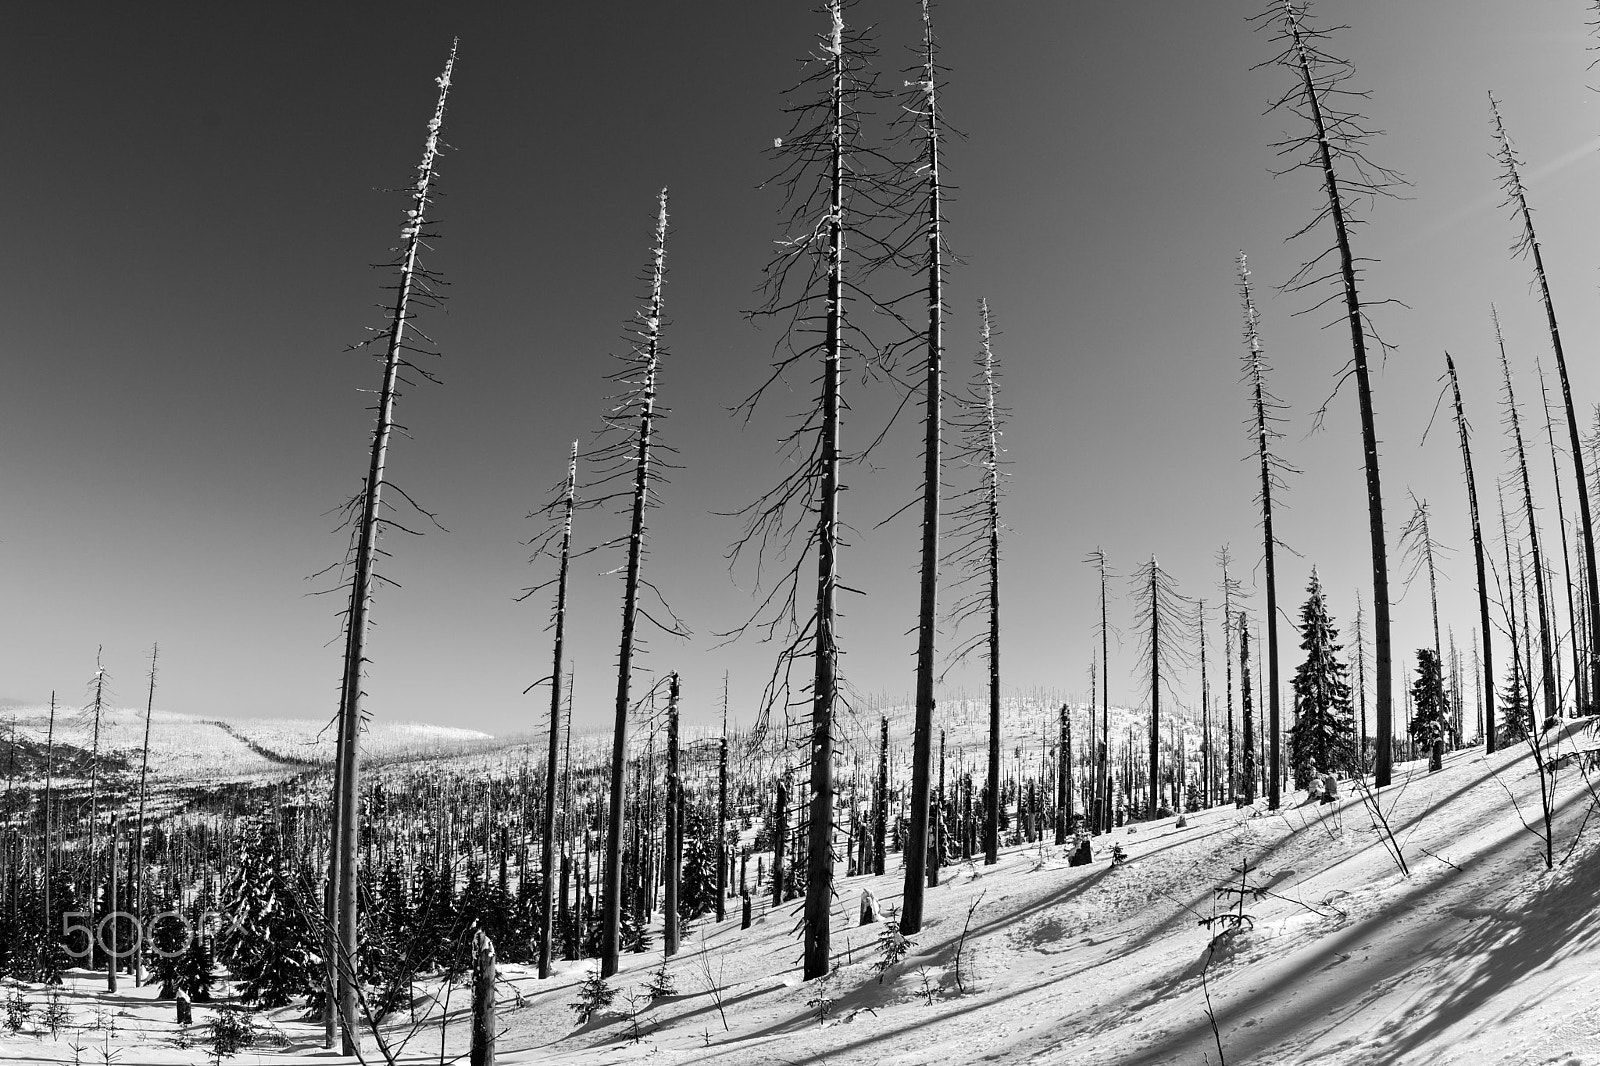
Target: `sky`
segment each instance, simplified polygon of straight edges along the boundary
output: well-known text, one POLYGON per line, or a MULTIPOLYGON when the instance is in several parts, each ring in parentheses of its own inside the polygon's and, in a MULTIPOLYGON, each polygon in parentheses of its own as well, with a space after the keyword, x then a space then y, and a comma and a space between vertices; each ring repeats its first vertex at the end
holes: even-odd
MULTIPOLYGON (((361 485, 379 366, 344 349, 383 321, 383 262, 395 240, 444 58, 459 36, 429 262, 448 280, 448 306, 418 319, 442 352, 436 385, 403 395, 389 474, 449 531, 389 538, 369 648, 371 713, 511 734, 543 729, 550 656, 549 597, 515 598, 552 574, 527 548, 572 441, 598 429, 628 321, 640 305, 657 190, 670 188, 663 440, 678 451, 651 522, 650 575, 695 635, 651 638, 643 669, 680 672, 692 722, 716 715, 726 671, 734 720, 751 720, 774 648, 717 639, 755 608, 749 573, 727 571, 737 511, 783 473, 777 441, 807 388, 741 422, 728 411, 760 382, 778 337, 745 316, 784 225, 768 149, 788 128, 784 96, 826 24, 807 4, 711 1, 692 5, 31 5, 10 11, 0 64, 8 252, 0 261, 0 328, 8 373, 0 404, 0 697, 81 705, 101 645, 115 703, 143 706, 151 644, 161 644, 156 707, 195 715, 332 717, 340 671, 339 596, 313 575, 342 556, 335 509, 361 485)), ((1155 555, 1184 592, 1217 604, 1217 548, 1229 544, 1260 614, 1258 532, 1233 258, 1249 252, 1274 389, 1289 407, 1280 455, 1296 467, 1278 514, 1285 685, 1298 656, 1291 624, 1315 565, 1342 628, 1371 593, 1356 399, 1345 387, 1310 431, 1349 349, 1332 309, 1300 315, 1319 298, 1274 291, 1326 237, 1290 241, 1323 195, 1310 173, 1275 174, 1274 142, 1302 130, 1267 105, 1290 86, 1246 3, 936 3, 951 138, 947 363, 954 386, 977 354, 977 300, 992 305, 1008 420, 1001 658, 1006 692, 1088 697, 1098 585, 1083 556, 1099 545, 1121 575, 1155 555)), ((1503 460, 1490 303, 1498 306, 1524 408, 1536 401, 1535 357, 1554 373, 1528 265, 1507 253, 1516 230, 1498 200, 1486 91, 1494 90, 1525 167, 1582 418, 1600 396, 1594 269, 1600 109, 1579 0, 1318 0, 1377 130, 1370 154, 1412 181, 1403 198, 1377 202, 1354 236, 1377 326, 1394 348, 1373 379, 1392 559, 1413 493, 1429 502, 1442 559, 1441 612, 1465 648, 1476 619, 1469 530, 1454 434, 1442 419, 1425 440, 1447 349, 1457 360, 1488 508, 1503 460)), ((899 700, 913 688, 918 537, 913 515, 880 524, 916 498, 921 429, 908 417, 845 479, 843 579, 842 672, 861 694, 899 700)), ((575 567, 570 628, 578 728, 610 722, 622 591, 618 556, 588 556, 575 567)), ((912 0, 860 0, 849 18, 873 27, 886 83, 899 86, 921 27, 912 0)), ((1129 586, 1113 582, 1110 692, 1116 703, 1142 700, 1129 586)), ((1427 589, 1395 583, 1396 687, 1428 633, 1427 589)), ((893 397, 854 368, 845 447, 864 445, 893 397)), ((1538 420, 1532 463, 1543 522, 1555 533, 1549 456, 1538 420)), ((585 545, 619 536, 625 519, 583 513, 575 535, 585 545)), ((981 692, 980 663, 951 672, 942 698, 981 692)), ((1198 681, 1178 678, 1176 700, 1196 707, 1198 681)))

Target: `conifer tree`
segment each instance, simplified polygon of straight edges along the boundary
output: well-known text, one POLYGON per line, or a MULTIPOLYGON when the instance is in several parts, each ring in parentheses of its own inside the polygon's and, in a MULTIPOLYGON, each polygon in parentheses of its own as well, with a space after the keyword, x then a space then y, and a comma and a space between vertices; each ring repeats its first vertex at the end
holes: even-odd
POLYGON ((1442 697, 1443 692, 1442 669, 1438 654, 1431 648, 1417 649, 1417 672, 1411 688, 1413 707, 1410 729, 1414 742, 1424 746, 1430 751, 1430 772, 1441 771, 1444 740, 1448 733, 1448 710, 1442 697))
POLYGON ((1301 648, 1306 654, 1293 679, 1295 723, 1290 732, 1290 762, 1297 788, 1305 789, 1319 772, 1352 772, 1356 769, 1354 728, 1346 664, 1337 656, 1343 646, 1337 643, 1338 633, 1329 614, 1325 594, 1314 567, 1301 611, 1301 648))
POLYGON ((322 961, 316 949, 316 938, 297 901, 278 827, 269 817, 249 822, 238 840, 237 865, 223 892, 222 905, 228 920, 220 939, 223 958, 239 984, 241 998, 265 1008, 282 1007, 298 996, 309 994, 319 987, 318 970, 322 961))

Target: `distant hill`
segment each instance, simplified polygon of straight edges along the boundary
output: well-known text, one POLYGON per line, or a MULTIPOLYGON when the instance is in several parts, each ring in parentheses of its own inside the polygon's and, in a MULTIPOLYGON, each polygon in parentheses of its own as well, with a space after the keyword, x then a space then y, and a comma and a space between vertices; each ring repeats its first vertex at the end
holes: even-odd
MULTIPOLYGON (((331 763, 336 740, 328 724, 319 720, 284 718, 213 719, 157 710, 150 715, 150 772, 155 779, 218 780, 297 771, 331 763)), ((422 723, 375 722, 363 729, 363 757, 381 761, 468 753, 495 747, 502 743, 484 732, 422 723)), ((0 702, 0 774, 10 773, 15 735, 15 773, 24 780, 43 776, 45 748, 50 731, 49 710, 36 705, 6 706, 0 702)), ((139 768, 146 718, 142 709, 107 709, 101 716, 99 746, 103 768, 139 768)), ((87 774, 88 754, 94 747, 94 721, 80 710, 57 711, 54 729, 56 775, 64 780, 87 774)))

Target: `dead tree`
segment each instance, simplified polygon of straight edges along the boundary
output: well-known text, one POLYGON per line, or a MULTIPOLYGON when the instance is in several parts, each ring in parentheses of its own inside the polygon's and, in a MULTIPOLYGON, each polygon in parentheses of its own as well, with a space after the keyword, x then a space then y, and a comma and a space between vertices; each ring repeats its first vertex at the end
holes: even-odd
MULTIPOLYGON (((1507 136, 1496 101, 1491 92, 1490 101, 1498 158, 1502 166, 1501 185, 1506 195, 1503 206, 1511 208, 1522 229, 1510 248, 1514 257, 1530 256, 1542 300, 1566 413, 1577 494, 1584 567, 1589 579, 1586 584, 1588 629, 1591 636, 1600 632, 1600 582, 1595 581, 1596 559, 1589 492, 1578 423, 1572 397, 1563 345, 1545 268, 1520 172, 1521 162, 1507 136)), ((1588 668, 1588 693, 1600 695, 1600 660, 1591 639, 1588 668)))
POLYGON ((865 64, 871 50, 844 22, 845 0, 827 0, 828 30, 819 37, 819 52, 798 90, 816 95, 786 108, 793 121, 790 135, 776 141, 772 150, 780 171, 770 183, 784 188, 789 235, 766 269, 763 304, 753 315, 760 320, 775 320, 781 328, 768 378, 736 408, 748 422, 763 397, 814 361, 820 364, 818 400, 780 441, 792 460, 790 473, 738 514, 745 519, 745 530, 728 554, 733 565, 752 560, 764 595, 750 618, 729 635, 755 631, 782 644, 763 695, 754 735, 763 736, 771 711, 809 701, 809 806, 803 968, 806 981, 825 975, 831 969, 829 918, 833 889, 834 772, 835 720, 840 708, 838 625, 841 466, 870 452, 847 456, 840 440, 844 407, 841 385, 846 363, 854 355, 873 369, 874 345, 858 341, 858 326, 847 312, 852 301, 872 301, 865 284, 874 267, 895 258, 874 234, 872 223, 882 220, 884 177, 879 155, 860 144, 863 108, 876 94, 865 64), (814 548, 816 555, 815 609, 802 608, 802 566, 814 548), (788 560, 776 582, 767 581, 761 569, 773 555, 788 560), (793 670, 808 657, 813 665, 810 682, 797 693, 793 670))
POLYGON ((1201 806, 1208 809, 1213 804, 1212 791, 1213 782, 1212 771, 1212 736, 1209 680, 1207 675, 1205 599, 1197 597, 1195 623, 1198 636, 1201 679, 1202 735, 1200 753, 1202 758, 1201 773, 1201 783, 1204 799, 1201 806))
POLYGON ((1269 810, 1280 806, 1281 760, 1281 725, 1275 552, 1278 545, 1273 532, 1273 491, 1286 489, 1283 474, 1297 472, 1272 451, 1272 442, 1283 437, 1278 425, 1283 421, 1280 413, 1287 408, 1268 388, 1265 380, 1270 369, 1260 341, 1257 310, 1253 301, 1246 255, 1241 251, 1237 258, 1238 285, 1243 308, 1245 349, 1242 378, 1251 398, 1251 414, 1245 423, 1253 440, 1259 469, 1259 488, 1256 501, 1261 511, 1266 602, 1267 694, 1269 749, 1269 810))
POLYGON ((629 349, 620 359, 623 366, 612 377, 623 389, 587 459, 597 467, 597 478, 589 487, 595 504, 626 501, 630 525, 625 542, 624 584, 609 779, 600 930, 600 967, 602 978, 616 974, 619 958, 623 886, 622 879, 626 749, 634 661, 644 642, 637 625, 641 617, 671 635, 686 635, 687 631, 656 588, 642 576, 647 552, 646 511, 657 505, 655 487, 664 461, 656 453, 667 450, 656 438, 657 423, 667 412, 658 404, 658 377, 664 353, 664 289, 666 278, 667 189, 658 192, 651 258, 646 274, 650 293, 632 325, 629 349), (642 605, 642 594, 648 590, 665 615, 658 619, 642 605), (629 486, 624 491, 608 492, 608 487, 619 481, 629 486))
POLYGON ((723 691, 721 729, 718 750, 717 882, 716 920, 720 923, 725 919, 726 900, 731 871, 727 837, 728 791, 728 758, 729 748, 728 727, 728 674, 725 670, 723 691))
POLYGON ((1101 722, 1100 743, 1095 755, 1095 808, 1090 831, 1097 834, 1111 830, 1111 796, 1108 753, 1110 736, 1109 725, 1109 669, 1108 658, 1110 627, 1108 617, 1108 577, 1113 576, 1109 573, 1104 552, 1098 547, 1087 555, 1084 561, 1095 567, 1099 580, 1100 621, 1097 627, 1101 646, 1101 722))
POLYGON ((1452 358, 1446 353, 1447 372, 1452 392, 1454 413, 1462 457, 1472 531, 1479 611, 1479 621, 1482 638, 1481 664, 1483 681, 1482 708, 1487 753, 1493 753, 1497 747, 1494 705, 1494 679, 1492 663, 1492 643, 1486 571, 1486 561, 1469 437, 1469 428, 1465 415, 1455 367, 1452 358))
MULTIPOLYGON (((1543 563, 1519 414, 1514 395, 1508 359, 1497 313, 1491 307, 1491 314, 1502 367, 1504 423, 1510 435, 1522 494, 1523 517, 1526 524, 1534 575, 1540 644, 1540 665, 1546 719, 1556 716, 1557 696, 1553 673, 1553 659, 1548 606, 1545 588, 1543 563)), ((1533 663, 1531 656, 1528 663, 1531 675, 1533 663)))
POLYGON ((1280 65, 1296 74, 1297 84, 1277 100, 1272 109, 1292 112, 1310 128, 1304 135, 1288 137, 1274 146, 1280 156, 1292 160, 1281 173, 1307 168, 1318 174, 1326 201, 1294 236, 1306 234, 1327 222, 1334 242, 1303 264, 1284 285, 1286 291, 1301 292, 1335 281, 1339 290, 1300 313, 1312 312, 1335 300, 1342 300, 1353 356, 1338 378, 1355 377, 1360 413, 1373 578, 1377 746, 1376 787, 1391 783, 1393 726, 1390 603, 1378 451, 1368 363, 1368 340, 1384 345, 1371 329, 1365 310, 1372 305, 1359 295, 1360 262, 1351 250, 1350 229, 1360 221, 1352 210, 1358 203, 1391 193, 1402 180, 1397 174, 1368 160, 1364 148, 1371 135, 1363 117, 1340 102, 1360 95, 1344 87, 1353 73, 1348 64, 1323 50, 1329 35, 1305 22, 1305 4, 1296 0, 1273 0, 1269 8, 1256 18, 1283 50, 1262 66, 1280 65), (1335 266, 1325 264, 1330 255, 1338 258, 1335 266))
POLYGON ((924 440, 918 635, 909 830, 904 855, 903 895, 899 919, 901 932, 908 936, 920 932, 927 870, 938 595, 943 369, 943 283, 945 251, 942 237, 944 189, 941 181, 939 152, 942 133, 937 98, 939 70, 929 0, 922 0, 924 35, 922 62, 908 111, 920 132, 917 167, 925 203, 919 217, 926 234, 921 266, 927 278, 927 319, 924 362, 924 440))
POLYGON ((102 664, 103 646, 97 646, 95 674, 89 683, 90 704, 81 715, 88 719, 92 732, 88 771, 89 781, 89 835, 88 866, 90 891, 99 891, 98 808, 101 733, 106 706, 106 685, 110 677, 102 664))
MULTIPOLYGON (((554 537, 557 560, 556 595, 551 624, 554 631, 553 668, 550 676, 551 696, 541 832, 541 918, 538 936, 538 965, 540 979, 549 978, 551 971, 553 934, 553 884, 555 876, 555 829, 561 708, 563 693, 562 678, 573 523, 576 500, 578 441, 573 440, 567 472, 558 500, 544 509, 557 523, 539 542, 539 554, 548 549, 554 537)), ((545 585, 525 591, 520 598, 525 600, 545 585)))
POLYGON ((1223 598, 1223 628, 1226 695, 1226 791, 1223 798, 1231 802, 1236 795, 1238 780, 1235 741, 1233 651, 1233 638, 1234 602, 1241 590, 1240 581, 1230 575, 1231 556, 1228 545, 1223 545, 1218 551, 1216 557, 1221 570, 1220 590, 1223 598))
POLYGON ((1256 797, 1256 781, 1254 725, 1249 665, 1249 629, 1245 614, 1242 610, 1238 616, 1238 624, 1240 665, 1242 754, 1240 775, 1243 789, 1243 804, 1254 804, 1256 797))
POLYGON ((384 344, 383 376, 378 398, 367 474, 361 491, 348 505, 354 521, 350 558, 349 599, 344 618, 345 638, 339 706, 330 884, 334 886, 329 961, 330 978, 337 971, 335 999, 342 1032, 342 1054, 354 1055, 359 1047, 355 962, 360 958, 357 899, 360 820, 356 815, 359 798, 359 730, 364 717, 362 683, 366 662, 366 643, 373 589, 380 578, 375 572, 380 530, 391 528, 412 532, 382 513, 389 441, 396 427, 395 405, 408 370, 433 381, 433 376, 412 360, 423 351, 407 335, 415 315, 414 304, 439 300, 433 288, 438 278, 419 262, 425 241, 424 227, 432 194, 444 112, 456 55, 455 43, 437 83, 439 94, 427 130, 422 158, 409 191, 411 204, 400 232, 396 293, 388 325, 357 348, 384 344), (348 967, 334 964, 339 957, 350 960, 348 967))
MULTIPOLYGON (((1547 382, 1540 359, 1535 358, 1535 364, 1539 382, 1552 468, 1552 485, 1554 490, 1563 564, 1565 595, 1572 657, 1574 696, 1573 713, 1576 717, 1589 702, 1586 697, 1587 679, 1582 660, 1582 645, 1579 639, 1580 624, 1574 597, 1574 578, 1559 471, 1558 448, 1555 442, 1547 382)), ((1559 645, 1559 632, 1555 636, 1559 645)), ((1557 667, 1559 687, 1559 661, 1557 667)))
POLYGON ((674 671, 669 677, 667 720, 667 752, 665 810, 664 880, 665 894, 663 924, 663 939, 664 957, 672 957, 678 952, 680 923, 679 907, 682 853, 682 784, 679 771, 679 705, 680 687, 678 674, 674 671))
MULTIPOLYGON (((159 647, 153 643, 142 749, 135 830, 133 842, 134 868, 131 888, 135 920, 143 924, 144 837, 151 724, 159 647)), ((134 962, 135 984, 142 984, 144 979, 143 940, 142 936, 134 938, 134 962)))
POLYGON ((954 585, 965 590, 950 612, 951 627, 958 630, 975 619, 984 627, 964 640, 950 656, 951 667, 981 649, 988 672, 989 727, 987 804, 984 813, 984 845, 986 865, 998 862, 1000 785, 1000 601, 999 571, 1001 528, 999 509, 1003 477, 1000 442, 1002 409, 998 405, 997 367, 992 345, 994 332, 987 300, 980 300, 980 342, 977 377, 960 403, 962 410, 960 460, 980 471, 978 483, 952 496, 952 537, 956 546, 945 556, 944 565, 962 574, 954 585))
POLYGON ((1137 606, 1135 612, 1136 626, 1142 637, 1140 663, 1148 680, 1150 698, 1147 818, 1154 818, 1161 807, 1160 772, 1162 764, 1160 747, 1161 695, 1164 683, 1170 690, 1172 677, 1178 670, 1190 667, 1190 656, 1179 635, 1182 631, 1184 610, 1189 600, 1177 591, 1176 584, 1153 557, 1136 570, 1129 584, 1137 606))
MULTIPOLYGON (((1402 583, 1406 588, 1425 570, 1427 575, 1431 610, 1434 663, 1443 664, 1437 593, 1437 557, 1447 549, 1432 537, 1426 500, 1420 500, 1411 492, 1413 511, 1399 535, 1403 559, 1409 561, 1410 567, 1402 583)), ((1434 676, 1436 690, 1433 694, 1434 705, 1442 715, 1446 704, 1442 668, 1434 676)))

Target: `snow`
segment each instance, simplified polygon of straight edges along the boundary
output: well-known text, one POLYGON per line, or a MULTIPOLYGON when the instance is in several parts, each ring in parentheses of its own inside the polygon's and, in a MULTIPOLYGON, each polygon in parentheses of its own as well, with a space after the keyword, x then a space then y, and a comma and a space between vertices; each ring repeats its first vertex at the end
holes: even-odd
MULTIPOLYGON (((580 1028, 568 1006, 591 963, 564 963, 543 983, 522 966, 501 968, 499 1062, 561 1066, 646 1062, 727 1066, 837 1064, 973 1066, 988 1063, 1117 1066, 1218 1063, 1217 1040, 1229 1064, 1525 1064, 1600 1066, 1600 922, 1600 855, 1596 771, 1575 758, 1558 780, 1554 871, 1544 869, 1537 772, 1526 744, 1488 757, 1478 748, 1452 753, 1437 775, 1423 761, 1396 766, 1395 783, 1378 797, 1411 872, 1402 877, 1357 789, 1342 781, 1339 802, 1324 806, 1290 792, 1282 812, 1221 808, 1124 828, 1095 841, 1095 863, 1070 869, 1063 849, 1032 844, 1005 849, 997 866, 951 866, 927 894, 924 929, 880 984, 874 973, 879 927, 855 925, 863 887, 891 911, 899 902, 901 873, 838 879, 828 1017, 819 1021, 816 983, 799 980, 798 900, 773 910, 758 900, 753 928, 741 932, 736 901, 726 922, 700 921, 668 968, 679 992, 640 1012, 638 1042, 629 1038, 628 999, 660 964, 658 929, 652 953, 623 956, 614 1007, 580 1028), (1244 912, 1252 919, 1211 949, 1212 932, 1199 922, 1237 904, 1215 890, 1239 880, 1246 860, 1244 912), (955 979, 956 949, 975 902, 961 960, 961 990, 955 979), (1108 862, 1113 840, 1126 849, 1126 864, 1108 862), (708 988, 719 986, 727 1027, 708 988), (1207 1013, 1208 991, 1219 1032, 1214 1036, 1207 1013)), ((95 1062, 106 1042, 125 1064, 202 1062, 203 1051, 172 1046, 171 1004, 154 1004, 149 987, 103 996, 103 980, 86 974, 70 982, 70 1005, 86 1025, 101 1008, 119 1021, 117 1034, 85 1029, 86 1061, 95 1062)), ((288 1009, 271 1014, 290 1047, 244 1051, 237 1062, 303 1064, 351 1061, 318 1049, 319 1028, 288 1009)), ((439 1062, 441 988, 429 988, 419 1004, 425 1022, 399 1061, 439 1062)), ((0 1039, 4 1061, 72 1062, 69 1045, 28 1031, 0 1039)), ((447 1057, 467 1051, 466 992, 451 988, 447 1057)), ((1549 735, 1562 752, 1596 748, 1595 720, 1578 720, 1549 735)), ((215 1009, 196 1004, 199 1023, 215 1009)), ((367 1061, 382 1061, 369 1039, 367 1061)))

